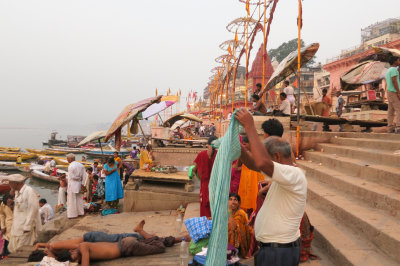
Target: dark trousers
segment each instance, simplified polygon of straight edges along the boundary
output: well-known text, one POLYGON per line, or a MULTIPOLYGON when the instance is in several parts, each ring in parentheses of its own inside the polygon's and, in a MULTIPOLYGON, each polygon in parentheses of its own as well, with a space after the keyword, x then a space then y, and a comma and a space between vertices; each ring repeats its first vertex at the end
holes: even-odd
POLYGON ((8 251, 8 247, 9 241, 7 240, 5 240, 3 248, 3 252, 2 252, 1 256, 6 256, 10 254, 9 249, 8 251))
POLYGON ((126 173, 125 175, 123 184, 127 184, 129 180, 130 175, 126 173))
POLYGON ((119 171, 120 179, 123 180, 123 178, 124 168, 122 167, 118 169, 120 170, 119 171))
POLYGON ((280 266, 295 266, 299 265, 300 261, 301 250, 301 246, 297 246, 295 247, 286 247, 282 248, 268 247, 261 247, 257 252, 254 257, 254 266, 265 266, 269 265, 280 266))

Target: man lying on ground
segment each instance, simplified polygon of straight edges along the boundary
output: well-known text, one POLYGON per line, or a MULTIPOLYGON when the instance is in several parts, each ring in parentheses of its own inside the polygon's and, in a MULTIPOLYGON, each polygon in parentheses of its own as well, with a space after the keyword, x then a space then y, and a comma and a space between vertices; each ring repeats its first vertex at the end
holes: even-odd
MULTIPOLYGON (((133 230, 139 234, 106 234, 102 232, 90 232, 79 238, 61 241, 50 244, 44 243, 37 244, 35 248, 44 247, 46 248, 42 255, 57 258, 63 257, 64 260, 68 260, 72 262, 80 262, 82 266, 89 265, 90 260, 109 260, 122 257, 137 256, 151 255, 165 252, 165 247, 170 247, 177 243, 181 242, 181 237, 176 238, 171 236, 163 238, 149 234, 143 229, 145 222, 143 219, 133 230)), ((41 260, 36 251, 36 256, 35 261, 41 260)), ((191 240, 188 236, 184 238, 191 240)))

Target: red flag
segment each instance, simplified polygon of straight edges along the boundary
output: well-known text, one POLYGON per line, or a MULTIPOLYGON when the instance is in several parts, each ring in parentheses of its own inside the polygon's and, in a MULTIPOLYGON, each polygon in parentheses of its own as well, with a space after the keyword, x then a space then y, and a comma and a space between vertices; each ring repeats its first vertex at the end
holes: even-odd
POLYGON ((298 79, 296 78, 294 83, 293 84, 294 87, 297 88, 298 88, 298 79))

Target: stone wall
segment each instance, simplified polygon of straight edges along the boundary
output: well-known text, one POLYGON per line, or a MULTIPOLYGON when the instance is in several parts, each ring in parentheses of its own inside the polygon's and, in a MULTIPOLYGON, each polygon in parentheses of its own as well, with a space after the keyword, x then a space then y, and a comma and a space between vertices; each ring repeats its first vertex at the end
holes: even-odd
POLYGON ((185 167, 193 165, 193 163, 198 153, 204 150, 205 149, 197 148, 156 148, 152 150, 156 161, 161 163, 161 165, 172 165, 176 167, 185 167))
POLYGON ((188 203, 195 202, 199 201, 199 193, 173 192, 165 192, 145 190, 124 189, 124 212, 154 211, 166 210, 177 209, 182 205, 186 207, 188 203))

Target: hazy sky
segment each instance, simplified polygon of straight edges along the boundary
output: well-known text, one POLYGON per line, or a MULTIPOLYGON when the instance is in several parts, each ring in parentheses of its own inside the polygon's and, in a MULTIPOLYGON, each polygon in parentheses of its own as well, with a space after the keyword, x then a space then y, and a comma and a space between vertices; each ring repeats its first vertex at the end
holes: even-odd
MULTIPOLYGON (((235 37, 224 28, 230 21, 245 14, 245 6, 237 0, 143 0, 139 1, 133 0, 74 0, 63 1, 45 0, 38 1, 28 0, 0 0, 0 127, 10 125, 48 125, 53 123, 75 125, 112 122, 125 105, 155 95, 155 87, 163 94, 170 88, 174 90, 182 89, 184 96, 190 88, 201 92, 209 80, 210 70, 218 64, 213 60, 224 52, 218 47, 221 42, 235 37)), ((360 29, 378 21, 399 16, 400 0, 383 0, 379 2, 371 0, 303 0, 303 38, 306 43, 321 42, 317 61, 325 62, 326 58, 338 55, 341 50, 360 43, 360 29)), ((296 19, 297 15, 297 0, 281 0, 278 4, 272 25, 268 49, 277 47, 283 42, 297 37, 296 19)), ((253 54, 259 49, 260 35, 253 54)))

